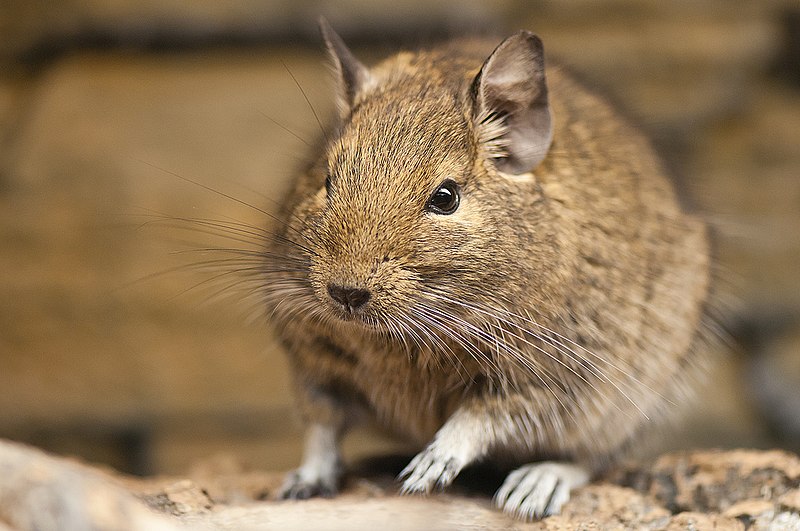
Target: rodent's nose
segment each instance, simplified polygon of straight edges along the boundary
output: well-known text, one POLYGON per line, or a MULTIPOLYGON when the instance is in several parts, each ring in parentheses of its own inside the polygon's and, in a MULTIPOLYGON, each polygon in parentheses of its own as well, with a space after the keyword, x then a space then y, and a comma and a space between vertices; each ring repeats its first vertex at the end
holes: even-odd
POLYGON ((359 288, 338 286, 334 284, 328 284, 327 290, 331 298, 343 306, 348 312, 352 313, 362 308, 371 299, 371 293, 367 290, 359 288))

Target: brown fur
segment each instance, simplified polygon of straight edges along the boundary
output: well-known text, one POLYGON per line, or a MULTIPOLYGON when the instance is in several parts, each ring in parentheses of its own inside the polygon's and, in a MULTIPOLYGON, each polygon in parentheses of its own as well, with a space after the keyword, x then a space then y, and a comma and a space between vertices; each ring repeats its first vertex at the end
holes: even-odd
POLYGON ((286 205, 286 228, 271 252, 281 256, 265 288, 277 328, 291 358, 304 416, 310 421, 345 428, 359 410, 419 444, 429 442, 446 421, 459 411, 486 419, 473 436, 485 439, 485 457, 500 456, 522 463, 546 456, 559 456, 596 467, 610 458, 651 419, 660 419, 690 377, 698 352, 692 347, 702 327, 703 307, 709 288, 709 255, 706 229, 699 220, 681 210, 672 187, 647 141, 609 106, 552 65, 546 71, 555 133, 548 155, 529 177, 502 175, 494 168, 492 147, 474 118, 472 82, 496 42, 460 41, 430 50, 399 54, 370 69, 373 81, 347 103, 337 130, 308 171, 299 176, 286 205), (335 307, 325 291, 328 283, 368 288, 373 296, 362 316, 348 317, 335 307), (445 178, 455 179, 464 190, 460 207, 452 216, 437 216, 424 212, 425 202, 445 178), (438 314, 439 329, 418 316, 425 310, 438 314), (332 194, 327 198, 324 183, 327 171, 332 179, 332 194))

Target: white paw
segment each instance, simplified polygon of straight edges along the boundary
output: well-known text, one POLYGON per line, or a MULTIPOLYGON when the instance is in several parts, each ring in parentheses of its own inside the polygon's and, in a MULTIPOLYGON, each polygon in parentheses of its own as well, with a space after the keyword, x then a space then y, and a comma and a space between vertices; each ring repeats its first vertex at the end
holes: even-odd
POLYGON ((521 519, 539 518, 559 513, 562 507, 569 499, 571 490, 586 484, 590 477, 586 470, 574 464, 553 462, 543 462, 526 465, 514 471, 508 476, 495 496, 495 504, 505 512, 521 519))
POLYGON ((277 494, 277 499, 307 499, 313 497, 334 497, 338 491, 339 478, 341 474, 339 466, 331 467, 313 467, 303 466, 287 474, 277 494))
POLYGON ((338 450, 336 429, 332 426, 316 423, 309 426, 306 436, 304 456, 302 466, 287 475, 277 495, 278 499, 306 499, 317 496, 326 497, 333 497, 338 491, 338 485, 343 469, 338 450))
POLYGON ((450 484, 466 464, 466 461, 443 452, 436 444, 432 444, 413 458, 407 467, 400 473, 399 478, 404 479, 401 489, 401 494, 418 493, 428 493, 435 487, 441 489, 450 484))

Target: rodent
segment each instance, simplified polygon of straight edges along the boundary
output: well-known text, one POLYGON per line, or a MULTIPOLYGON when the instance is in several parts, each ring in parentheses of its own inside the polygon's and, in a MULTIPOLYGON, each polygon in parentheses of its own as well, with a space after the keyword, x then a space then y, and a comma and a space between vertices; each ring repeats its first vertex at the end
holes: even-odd
POLYGON ((673 187, 647 139, 602 99, 589 92, 558 67, 545 70, 543 44, 535 34, 522 30, 501 42, 478 39, 458 40, 419 51, 399 53, 370 68, 358 61, 324 20, 320 24, 337 80, 339 114, 336 126, 311 155, 313 162, 295 178, 284 205, 283 223, 267 254, 263 292, 279 336, 288 351, 300 408, 308 427, 303 463, 285 481, 279 497, 300 498, 335 495, 342 470, 338 444, 347 429, 365 415, 423 448, 402 473, 402 492, 413 493, 446 487, 465 466, 480 461, 516 464, 494 498, 500 508, 523 519, 557 513, 570 494, 635 442, 640 432, 674 405, 702 362, 700 345, 711 282, 709 239, 703 220, 682 210, 673 187))

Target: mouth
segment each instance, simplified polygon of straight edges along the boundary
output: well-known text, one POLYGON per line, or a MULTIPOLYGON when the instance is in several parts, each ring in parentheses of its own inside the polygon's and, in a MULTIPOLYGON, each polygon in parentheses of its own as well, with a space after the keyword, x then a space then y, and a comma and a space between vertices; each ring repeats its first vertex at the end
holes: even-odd
POLYGON ((342 307, 337 305, 333 309, 333 313, 337 319, 346 322, 360 322, 364 320, 363 312, 355 311, 351 308, 347 307, 342 307))
POLYGON ((336 304, 328 304, 334 318, 338 321, 349 325, 372 330, 377 330, 381 329, 380 323, 372 314, 362 309, 353 309, 349 307, 336 304))

